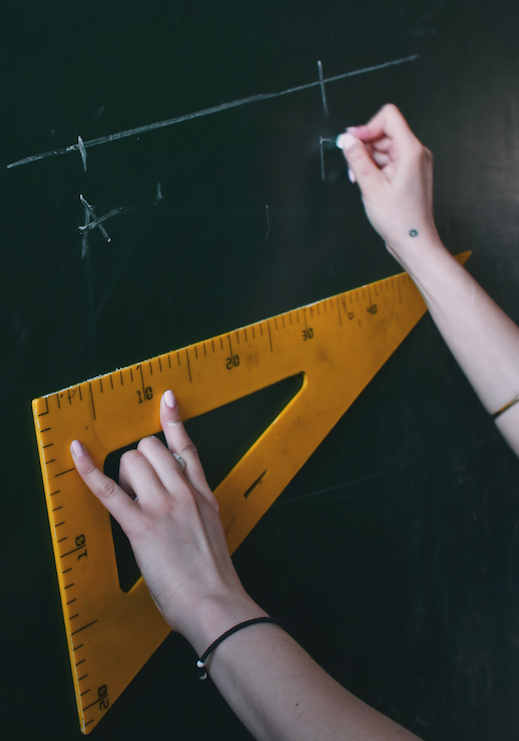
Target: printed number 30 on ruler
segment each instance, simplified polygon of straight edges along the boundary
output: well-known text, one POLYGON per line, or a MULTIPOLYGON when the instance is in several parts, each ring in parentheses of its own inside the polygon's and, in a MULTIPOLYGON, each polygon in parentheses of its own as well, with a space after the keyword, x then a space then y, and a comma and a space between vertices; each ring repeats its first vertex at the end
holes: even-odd
MULTIPOLYGON (((77 385, 33 401, 34 419, 80 724, 84 733, 91 731, 171 630, 156 608, 141 577, 128 593, 121 591, 109 514, 81 481, 72 464, 69 448, 72 439, 81 439, 101 469, 108 454, 159 431, 158 400, 166 389, 173 388, 185 421, 300 373, 303 379, 300 390, 239 461, 215 491, 229 547, 233 552, 424 313, 426 306, 410 278, 404 273, 262 321, 77 385)), ((463 263, 470 253, 463 253, 457 259, 463 263)))

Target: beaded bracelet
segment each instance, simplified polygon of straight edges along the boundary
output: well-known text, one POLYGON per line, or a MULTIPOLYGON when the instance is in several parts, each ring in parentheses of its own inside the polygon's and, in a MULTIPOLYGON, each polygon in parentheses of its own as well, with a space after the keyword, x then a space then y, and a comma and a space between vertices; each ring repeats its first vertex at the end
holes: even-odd
POLYGON ((282 628, 287 632, 289 632, 288 627, 284 622, 275 618, 265 616, 252 619, 239 623, 224 633, 210 645, 197 662, 198 672, 199 679, 204 680, 208 677, 207 672, 205 669, 205 663, 210 654, 217 648, 217 646, 227 638, 238 631, 249 626, 261 623, 271 623, 277 625, 282 628))

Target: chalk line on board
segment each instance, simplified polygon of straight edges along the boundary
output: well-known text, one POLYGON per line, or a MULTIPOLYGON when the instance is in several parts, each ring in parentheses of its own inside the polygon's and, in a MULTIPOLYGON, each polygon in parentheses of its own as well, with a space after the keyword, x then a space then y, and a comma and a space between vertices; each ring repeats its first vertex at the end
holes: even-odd
POLYGON ((87 172, 87 154, 85 146, 81 136, 78 135, 78 145, 83 165, 84 171, 87 172))
POLYGON ((85 209, 85 225, 79 227, 79 230, 83 233, 82 244, 82 250, 81 257, 84 258, 88 250, 88 234, 92 229, 97 228, 100 230, 107 242, 111 242, 112 241, 102 224, 102 222, 118 214, 123 210, 121 207, 113 209, 109 212, 100 217, 97 217, 91 205, 86 200, 82 194, 80 194, 79 198, 85 209))
MULTIPOLYGON (((269 100, 318 86, 323 89, 325 84, 341 80, 358 75, 376 71, 389 67, 413 61, 419 58, 418 53, 410 56, 399 59, 337 75, 324 79, 290 88, 279 92, 259 94, 240 99, 170 119, 130 129, 106 136, 96 138, 83 142, 85 149, 138 135, 142 133, 167 127, 190 120, 210 115, 253 103, 269 100)), ((70 146, 30 156, 7 165, 8 169, 44 159, 79 150, 79 142, 70 146)))
POLYGON ((329 113, 327 104, 324 80, 322 62, 318 59, 317 65, 318 67, 319 81, 321 89, 322 102, 323 106, 324 114, 327 118, 329 115, 329 113))

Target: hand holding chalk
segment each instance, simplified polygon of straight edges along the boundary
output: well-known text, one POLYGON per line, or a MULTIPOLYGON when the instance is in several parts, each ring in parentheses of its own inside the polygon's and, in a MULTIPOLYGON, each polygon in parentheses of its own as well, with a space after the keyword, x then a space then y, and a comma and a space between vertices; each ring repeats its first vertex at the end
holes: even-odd
POLYGON ((342 149, 348 164, 350 180, 358 183, 367 215, 372 225, 384 240, 389 251, 402 263, 400 253, 411 245, 415 249, 417 236, 438 239, 432 212, 432 156, 429 150, 421 144, 411 131, 399 110, 393 105, 386 105, 375 115, 367 125, 349 128, 337 138, 336 144, 342 149))

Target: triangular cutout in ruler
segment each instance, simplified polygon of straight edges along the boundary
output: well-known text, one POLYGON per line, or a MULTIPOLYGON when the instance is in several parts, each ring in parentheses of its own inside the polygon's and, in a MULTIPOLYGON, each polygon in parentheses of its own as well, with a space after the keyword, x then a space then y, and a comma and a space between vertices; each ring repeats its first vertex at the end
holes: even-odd
MULTIPOLYGON (((171 630, 156 608, 141 577, 127 594, 120 589, 109 514, 82 483, 72 464, 68 446, 74 437, 81 439, 101 469, 108 454, 159 430, 158 402, 165 389, 173 388, 185 421, 297 374, 304 374, 302 388, 229 473, 216 491, 229 548, 233 552, 421 317, 427 308, 412 280, 404 273, 312 304, 117 371, 33 401, 34 418, 81 728, 85 734, 91 731, 171 630)), ((470 253, 464 253, 456 259, 464 263, 470 253)))

